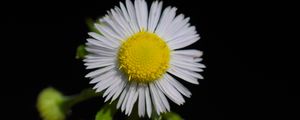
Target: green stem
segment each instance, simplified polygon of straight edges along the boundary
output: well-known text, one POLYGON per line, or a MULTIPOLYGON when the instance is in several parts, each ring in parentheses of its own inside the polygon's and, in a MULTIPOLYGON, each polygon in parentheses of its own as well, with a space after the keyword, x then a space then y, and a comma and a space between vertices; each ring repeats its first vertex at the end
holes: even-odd
POLYGON ((63 106, 63 109, 66 113, 69 112, 70 108, 79 103, 86 100, 90 99, 94 97, 99 96, 102 94, 100 93, 95 93, 95 91, 90 88, 86 89, 85 89, 82 91, 77 95, 71 96, 66 98, 65 103, 64 101, 62 108, 63 106))

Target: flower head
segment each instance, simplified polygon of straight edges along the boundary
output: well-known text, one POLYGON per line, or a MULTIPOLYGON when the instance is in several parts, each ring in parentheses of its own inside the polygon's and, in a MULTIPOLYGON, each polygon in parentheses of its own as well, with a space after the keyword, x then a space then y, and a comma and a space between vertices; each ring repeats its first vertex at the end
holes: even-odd
POLYGON ((184 50, 181 49, 192 44, 199 40, 200 38, 196 31, 195 27, 190 25, 189 18, 185 18, 183 14, 176 15, 177 8, 173 7, 168 7, 162 10, 162 2, 154 1, 148 10, 147 3, 143 0, 135 0, 133 4, 130 0, 126 0, 124 5, 121 1, 119 7, 109 10, 107 15, 100 19, 100 24, 94 24, 101 34, 92 32, 88 34, 92 37, 87 39, 86 49, 89 53, 84 60, 87 68, 95 70, 85 76, 93 79, 89 82, 95 85, 96 92, 104 91, 103 97, 106 97, 105 101, 109 100, 113 101, 118 99, 117 104, 117 108, 121 108, 127 115, 131 114, 134 104, 137 103, 139 116, 145 116, 146 113, 150 118, 153 112, 159 115, 170 110, 170 106, 167 98, 179 105, 183 104, 185 101, 183 96, 187 97, 191 97, 191 92, 178 81, 183 80, 190 83, 198 84, 198 79, 204 79, 198 72, 202 72, 205 67, 201 62, 202 51, 192 49, 184 50), (180 78, 178 80, 174 76, 180 78))
POLYGON ((41 117, 45 120, 64 120, 65 118, 65 114, 63 110, 62 109, 62 105, 65 100, 65 98, 60 92, 55 89, 50 87, 51 88, 47 88, 42 91, 41 92, 38 97, 37 106, 38 110, 40 113, 41 117))

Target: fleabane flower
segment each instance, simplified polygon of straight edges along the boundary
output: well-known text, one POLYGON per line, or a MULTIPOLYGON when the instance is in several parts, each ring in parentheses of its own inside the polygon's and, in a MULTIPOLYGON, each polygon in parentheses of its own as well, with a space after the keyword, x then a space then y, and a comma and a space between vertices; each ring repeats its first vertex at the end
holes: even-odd
POLYGON ((167 7, 162 10, 162 2, 154 1, 149 10, 146 2, 143 0, 135 0, 133 4, 130 0, 126 0, 124 5, 121 1, 119 6, 112 9, 102 18, 94 25, 101 34, 98 34, 93 32, 87 33, 92 37, 87 39, 86 49, 89 53, 84 60, 87 69, 95 70, 85 76, 92 79, 90 83, 95 85, 96 92, 104 91, 105 102, 109 100, 113 101, 117 100, 117 108, 129 115, 130 115, 136 102, 138 110, 138 114, 141 118, 147 114, 149 118, 154 113, 158 115, 171 110, 168 99, 181 106, 185 101, 183 96, 187 97, 191 97, 191 92, 178 81, 185 81, 194 84, 199 84, 198 79, 204 79, 199 73, 203 71, 204 65, 200 63, 202 60, 202 51, 191 49, 183 50, 183 48, 192 44, 199 40, 200 38, 196 31, 195 27, 190 25, 189 18, 185 18, 183 14, 176 15, 177 8, 173 7, 167 7))

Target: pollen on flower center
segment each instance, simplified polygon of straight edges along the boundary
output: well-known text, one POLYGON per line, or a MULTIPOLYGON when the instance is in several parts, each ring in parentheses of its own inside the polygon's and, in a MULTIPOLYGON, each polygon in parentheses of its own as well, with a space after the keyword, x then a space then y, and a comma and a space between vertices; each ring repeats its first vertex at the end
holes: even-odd
POLYGON ((135 34, 123 42, 119 50, 118 56, 119 64, 119 68, 128 76, 129 80, 129 81, 133 81, 141 83, 146 83, 154 81, 160 78, 166 71, 169 66, 170 54, 170 50, 166 43, 158 36, 156 34, 142 31, 135 34))

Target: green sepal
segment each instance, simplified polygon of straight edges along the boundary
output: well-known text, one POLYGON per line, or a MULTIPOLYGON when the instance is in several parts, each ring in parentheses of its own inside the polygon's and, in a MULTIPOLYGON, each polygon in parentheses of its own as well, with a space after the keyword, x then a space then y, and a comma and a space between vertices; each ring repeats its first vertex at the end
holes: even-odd
POLYGON ((88 53, 85 48, 85 45, 80 45, 77 47, 76 54, 76 59, 84 59, 85 57, 88 53))
POLYGON ((116 108, 114 103, 110 104, 108 103, 102 107, 97 113, 95 119, 96 120, 112 120, 114 115, 116 111, 116 108))
POLYGON ((101 23, 97 22, 91 18, 87 18, 86 21, 87 26, 89 31, 92 32, 96 32, 94 33, 102 34, 96 29, 95 24, 95 23, 99 23, 99 24, 101 23))

